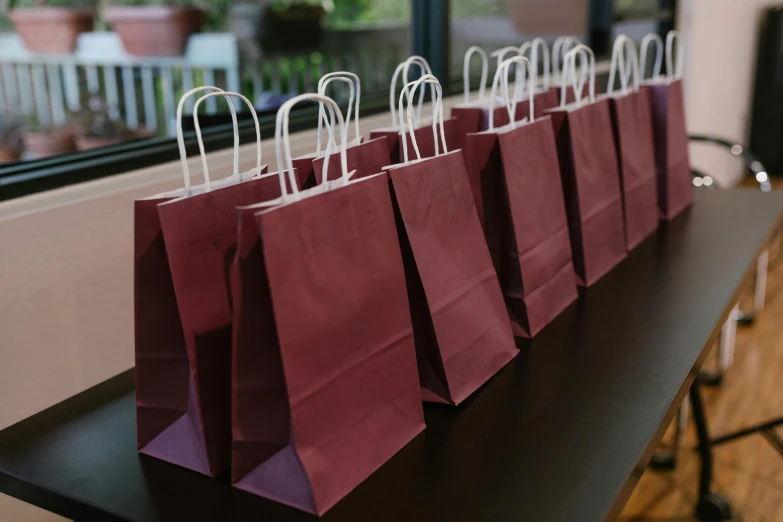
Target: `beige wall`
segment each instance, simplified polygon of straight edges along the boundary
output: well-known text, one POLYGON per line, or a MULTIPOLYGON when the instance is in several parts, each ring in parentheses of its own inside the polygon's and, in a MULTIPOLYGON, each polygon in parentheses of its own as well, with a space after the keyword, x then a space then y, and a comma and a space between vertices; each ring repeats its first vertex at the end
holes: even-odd
MULTIPOLYGON (((686 46, 685 66, 686 108, 689 133, 715 134, 747 145, 749 136, 758 32, 763 7, 780 4, 779 0, 680 0, 679 27, 686 46)), ((728 155, 706 145, 695 145, 691 147, 693 165, 706 173, 714 174, 721 184, 731 185, 741 177, 743 172, 739 162, 728 155)))

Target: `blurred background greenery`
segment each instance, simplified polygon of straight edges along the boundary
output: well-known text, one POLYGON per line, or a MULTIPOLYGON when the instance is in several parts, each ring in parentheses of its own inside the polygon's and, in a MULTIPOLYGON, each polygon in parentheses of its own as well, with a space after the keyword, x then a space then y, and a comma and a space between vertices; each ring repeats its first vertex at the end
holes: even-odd
MULTIPOLYGON (((97 30, 105 29, 106 25, 101 18, 101 7, 108 5, 131 5, 176 4, 188 3, 201 6, 207 13, 207 23, 205 29, 209 31, 229 31, 229 11, 232 4, 247 3, 259 3, 267 5, 299 3, 322 4, 327 10, 326 24, 331 27, 346 28, 358 23, 363 25, 375 22, 406 21, 410 20, 410 2, 405 0, 260 0, 254 2, 246 0, 0 0, 0 14, 3 20, 3 27, 10 28, 5 15, 12 8, 38 5, 61 6, 95 6, 98 11, 97 30)), ((506 0, 461 0, 453 4, 453 16, 460 17, 504 15, 506 11, 506 0)))

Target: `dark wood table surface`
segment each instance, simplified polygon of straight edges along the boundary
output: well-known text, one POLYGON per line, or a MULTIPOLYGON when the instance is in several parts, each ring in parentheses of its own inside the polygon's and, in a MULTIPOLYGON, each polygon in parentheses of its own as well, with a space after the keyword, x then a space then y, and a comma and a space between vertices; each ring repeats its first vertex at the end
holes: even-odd
MULTIPOLYGON (((736 298, 740 284, 753 268, 755 259, 779 221, 783 207, 783 193, 762 193, 751 190, 698 190, 694 207, 655 234, 531 342, 522 342, 520 355, 460 408, 425 406, 427 429, 322 518, 327 521, 537 521, 590 522, 613 518, 622 508, 678 406, 736 298)), ((231 488, 225 475, 214 480, 136 453, 133 375, 127 372, 0 432, 0 491, 78 521, 101 520, 163 521, 301 521, 314 517, 231 488)))

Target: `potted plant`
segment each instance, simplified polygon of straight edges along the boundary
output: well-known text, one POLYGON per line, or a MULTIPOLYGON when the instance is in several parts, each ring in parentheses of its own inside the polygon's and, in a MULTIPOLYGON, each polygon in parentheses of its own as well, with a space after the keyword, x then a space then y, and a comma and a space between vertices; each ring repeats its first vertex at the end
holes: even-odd
POLYGON ((27 49, 37 53, 71 53, 74 49, 79 34, 92 30, 94 21, 96 0, 18 0, 8 14, 27 49))
POLYGON ((263 16, 261 35, 261 47, 268 52, 314 49, 320 43, 323 32, 322 24, 326 11, 323 1, 289 0, 276 0, 266 5, 263 16))
POLYGON ((4 163, 8 162, 17 161, 21 158, 23 147, 22 135, 23 125, 19 122, 6 116, 0 117, 0 163, 4 163))
POLYGON ((189 37, 200 30, 206 19, 204 11, 192 3, 172 0, 113 0, 112 5, 106 8, 104 12, 105 19, 119 35, 126 52, 139 56, 178 56, 183 54, 189 37))
POLYGON ((27 124, 23 135, 24 145, 26 150, 36 157, 41 158, 63 154, 75 151, 76 147, 74 137, 74 130, 72 125, 67 125, 55 126, 42 124, 36 117, 31 117, 27 124))
POLYGON ((83 109, 74 115, 75 133, 75 141, 77 149, 81 151, 93 149, 116 144, 136 138, 153 136, 145 130, 129 130, 124 121, 112 119, 110 115, 110 107, 101 96, 92 95, 82 103, 83 109))

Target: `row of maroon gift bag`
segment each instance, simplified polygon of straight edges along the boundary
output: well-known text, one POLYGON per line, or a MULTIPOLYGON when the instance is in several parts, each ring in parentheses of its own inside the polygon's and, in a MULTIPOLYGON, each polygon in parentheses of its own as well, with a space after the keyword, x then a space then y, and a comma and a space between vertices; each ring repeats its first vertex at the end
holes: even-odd
MULTIPOLYGON (((328 510, 424 428, 421 400, 458 405, 517 354, 512 335, 532 336, 577 297, 574 269, 613 259, 615 248, 574 232, 594 214, 609 222, 617 214, 613 188, 619 187, 618 168, 599 171, 608 156, 583 148, 587 169, 579 162, 580 126, 577 115, 603 105, 594 101, 557 109, 551 114, 562 119, 557 135, 548 115, 541 116, 535 70, 526 58, 504 60, 485 109, 488 130, 467 133, 456 116, 444 121, 441 87, 430 74, 408 83, 410 64, 426 62, 414 56, 399 67, 404 86, 397 105, 392 87, 392 127, 362 140, 359 133, 359 81, 349 73, 327 75, 319 83, 319 95, 302 95, 286 102, 278 113, 275 140, 278 171, 270 174, 262 163, 259 132, 256 169, 239 174, 236 141, 233 172, 219 172, 220 181, 212 181, 195 119, 206 183, 192 187, 179 132, 186 188, 135 202, 135 293, 138 444, 141 452, 213 477, 230 468, 236 487, 318 514, 328 510), (293 104, 306 99, 320 101, 328 137, 324 146, 320 133, 315 154, 291 158, 286 119, 293 104), (334 102, 323 95, 329 81, 346 82, 353 91, 345 122, 334 102), (509 91, 508 74, 517 64, 527 67, 528 89, 509 91), (433 91, 433 120, 424 122, 416 98, 427 86, 433 91), (585 216, 572 204, 592 199, 612 202, 585 216), (355 138, 347 142, 353 104, 355 138), (451 143, 464 143, 463 150, 451 150, 451 143), (491 106, 502 98, 500 112, 491 106)), ((573 81, 563 92, 581 93, 575 59, 587 50, 578 47, 568 53, 563 69, 573 81)), ((595 127, 588 115, 581 131, 604 132, 614 148, 613 128, 595 127)), ((240 96, 210 87, 191 91, 213 90, 195 104, 209 97, 240 96)), ((656 81, 652 88, 670 89, 676 82, 656 81)), ((675 109, 661 114, 664 122, 678 117, 675 109)), ((617 59, 625 79, 624 59, 617 59)))
MULTIPOLYGON (((323 513, 374 471, 424 428, 422 400, 455 404, 461 402, 518 353, 476 211, 460 151, 447 152, 440 87, 431 75, 405 87, 401 98, 414 97, 418 85, 431 84, 439 90, 432 125, 426 128, 437 151, 423 161, 409 107, 401 146, 403 161, 390 162, 391 150, 385 137, 346 146, 347 131, 335 103, 322 95, 303 95, 286 102, 278 113, 276 142, 279 172, 268 174, 259 154, 255 170, 230 176, 213 183, 204 160, 205 185, 191 186, 185 163, 185 189, 137 201, 135 212, 135 282, 138 443, 141 452, 213 477, 231 466, 234 486, 315 513, 323 513), (341 136, 327 142, 320 175, 311 158, 291 159, 287 127, 288 110, 303 99, 318 99, 332 112, 330 130, 341 136), (355 152, 375 142, 383 144, 385 170, 365 166, 366 157, 355 152), (338 176, 330 159, 339 147, 338 176), (357 166, 375 173, 359 178, 357 166)), ((238 96, 218 91, 202 97, 196 105, 211 96, 238 96)))

